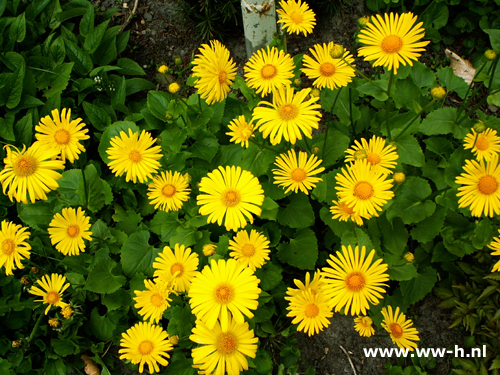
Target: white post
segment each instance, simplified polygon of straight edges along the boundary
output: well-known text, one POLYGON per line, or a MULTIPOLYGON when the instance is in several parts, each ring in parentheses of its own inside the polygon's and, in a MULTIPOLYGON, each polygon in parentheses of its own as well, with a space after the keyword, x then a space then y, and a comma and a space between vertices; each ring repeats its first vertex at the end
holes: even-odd
POLYGON ((275 0, 241 0, 242 13, 246 44, 246 48, 248 59, 256 51, 270 44, 272 40, 273 35, 276 31, 276 15, 275 0))

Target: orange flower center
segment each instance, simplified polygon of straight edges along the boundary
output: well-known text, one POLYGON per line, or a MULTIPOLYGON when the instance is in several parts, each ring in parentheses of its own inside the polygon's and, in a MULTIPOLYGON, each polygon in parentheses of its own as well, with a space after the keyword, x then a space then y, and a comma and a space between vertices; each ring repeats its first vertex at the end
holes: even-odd
POLYGON ((400 51, 403 45, 403 41, 402 41, 401 37, 395 35, 392 35, 385 37, 382 42, 381 45, 382 50, 386 53, 396 53, 400 51))
POLYGON ((51 304, 54 304, 58 302, 59 300, 59 295, 58 293, 54 291, 49 291, 51 292, 48 292, 46 297, 48 302, 51 304))
POLYGON ((151 353, 153 349, 153 344, 151 341, 145 340, 147 341, 142 341, 139 345, 139 346, 138 350, 141 355, 147 355, 151 353))
POLYGON ((218 335, 215 345, 217 349, 217 352, 221 355, 231 355, 237 350, 238 346, 238 341, 236 336, 230 332, 222 333, 218 335))
POLYGON ((319 68, 320 73, 322 76, 329 77, 336 73, 334 72, 336 71, 335 67, 332 63, 328 62, 324 62, 326 63, 321 64, 319 68))
POLYGON ((222 84, 226 82, 227 78, 227 73, 225 71, 221 71, 218 76, 218 80, 220 84, 222 84))
POLYGON ((293 12, 290 16, 291 20, 297 24, 299 24, 303 22, 303 18, 302 14, 301 14, 297 12, 293 12))
POLYGON ((173 196, 176 192, 176 188, 173 185, 169 184, 167 185, 165 185, 162 189, 162 194, 167 197, 169 198, 173 196))
POLYGON ((358 292, 364 288, 365 284, 365 279, 363 275, 361 273, 357 272, 353 272, 348 275, 345 280, 347 288, 351 291, 358 292))
POLYGON ((61 130, 56 131, 54 135, 54 138, 57 144, 58 143, 60 145, 65 145, 69 143, 70 139, 70 134, 67 130, 63 129, 59 129, 61 130))
POLYGON ((37 161, 34 157, 26 155, 19 157, 14 163, 13 166, 14 173, 18 176, 22 177, 26 177, 32 175, 37 169, 37 161))
POLYGON ((367 158, 367 160, 370 164, 375 165, 379 163, 380 163, 381 159, 379 155, 375 153, 368 153, 367 158))
POLYGON ((179 272, 177 276, 177 277, 181 277, 184 271, 184 268, 182 264, 178 263, 175 263, 171 266, 170 271, 173 276, 176 272, 179 272))
POLYGON ((350 215, 354 214, 354 212, 353 208, 349 207, 347 204, 343 203, 341 203, 341 209, 346 213, 350 215))
POLYGON ((489 145, 489 141, 484 137, 479 137, 476 142, 476 145, 475 145, 477 149, 483 151, 488 149, 489 145))
POLYGON ((392 336, 393 336, 398 339, 398 338, 402 337, 403 333, 403 330, 401 326, 397 323, 392 323, 389 325, 391 332, 392 336))
POLYGON ((307 177, 307 173, 301 168, 297 168, 293 170, 291 174, 291 179, 296 182, 299 183, 300 183, 306 179, 307 177))
POLYGON ((76 225, 71 225, 67 228, 67 232, 68 236, 72 237, 73 238, 77 236, 79 234, 80 230, 78 226, 76 225))
POLYGON ((319 313, 319 309, 317 305, 313 304, 310 304, 306 306, 305 313, 306 317, 311 318, 316 317, 319 313))
POLYGON ((10 239, 5 239, 2 243, 2 251, 4 254, 8 256, 14 252, 16 248, 16 245, 14 241, 10 239))
POLYGON ((255 247, 251 244, 246 244, 242 247, 241 251, 244 256, 250 257, 254 255, 255 253, 255 247))
POLYGON ((222 203, 227 207, 233 207, 237 205, 240 201, 240 195, 236 190, 230 189, 223 193, 222 198, 222 203))
POLYGON ((297 107, 295 105, 291 104, 285 104, 278 109, 278 114, 280 118, 284 121, 289 121, 295 119, 298 115, 299 111, 297 107))
POLYGON ((153 306, 158 307, 162 306, 164 299, 160 295, 156 293, 151 296, 150 301, 153 306))
POLYGON ((358 198, 363 200, 367 200, 371 198, 373 196, 374 192, 373 186, 369 182, 363 181, 361 181, 356 184, 354 188, 354 195, 358 198))
POLYGON ((498 187, 498 183, 496 179, 489 175, 487 175, 482 177, 479 181, 477 186, 479 191, 483 194, 488 195, 492 194, 497 191, 498 187))
POLYGON ((274 78, 277 74, 278 72, 275 66, 271 64, 266 64, 261 70, 261 74, 262 78, 266 79, 270 79, 274 78))
POLYGON ((141 161, 142 157, 141 153, 137 150, 132 150, 129 154, 129 160, 135 163, 137 163, 141 161))
POLYGON ((232 287, 226 284, 221 284, 216 288, 215 293, 215 297, 218 303, 222 304, 226 304, 232 301, 234 297, 234 291, 232 287))

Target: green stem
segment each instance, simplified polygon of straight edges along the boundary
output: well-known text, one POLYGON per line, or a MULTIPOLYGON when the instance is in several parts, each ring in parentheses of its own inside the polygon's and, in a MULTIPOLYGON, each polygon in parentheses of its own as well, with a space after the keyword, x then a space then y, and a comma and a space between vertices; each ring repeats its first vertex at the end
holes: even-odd
POLYGON ((49 256, 45 254, 39 253, 35 251, 32 249, 30 252, 38 255, 52 260, 57 261, 59 262, 60 260, 49 256))
POLYGON ((481 101, 477 104, 459 120, 457 121, 457 125, 459 125, 467 118, 473 113, 474 113, 476 109, 480 107, 487 99, 488 96, 486 95, 487 96, 483 97, 481 101))
POLYGON ((359 75, 364 79, 371 83, 372 84, 380 90, 386 92, 386 91, 373 81, 365 75, 362 73, 355 67, 346 60, 345 59, 344 57, 341 57, 341 60, 347 64, 350 67, 359 75))
POLYGON ((42 313, 41 313, 30 335, 27 341, 28 341, 28 344, 32 341, 44 316, 46 316, 42 313))
MULTIPOLYGON (((465 95, 465 99, 462 103, 457 112, 456 118, 458 119, 461 113, 469 103, 470 102, 470 98, 474 97, 474 95, 471 95, 469 98, 469 93, 471 89, 473 84, 474 78, 476 78, 486 65, 486 62, 484 62, 481 67, 477 70, 471 83, 468 87, 468 89, 465 95)), ((444 99, 443 102, 444 104, 444 99)))
POLYGON ((490 80, 488 86, 488 91, 487 96, 490 95, 490 92, 494 76, 496 71, 496 67, 500 58, 497 57, 493 64, 492 63, 491 74, 490 80))
POLYGON ((304 136, 304 141, 307 149, 310 155, 311 154, 312 154, 311 148, 310 147, 306 136, 304 136))
MULTIPOLYGON (((323 144, 322 155, 322 159, 324 159, 324 157, 328 135, 329 126, 328 125, 329 120, 327 120, 326 123, 326 129, 325 138, 323 144)), ((343 85, 338 91, 332 106, 332 111, 335 106, 341 92, 343 88, 343 85)), ((333 112, 329 112, 329 119, 331 119, 331 114, 332 116, 333 112)))
POLYGON ((438 195, 452 188, 448 186, 448 187, 438 190, 431 194, 427 199, 427 200, 431 200, 438 195))
POLYGON ((356 239, 356 244, 358 245, 359 242, 356 231, 356 226, 354 222, 354 221, 351 220, 352 226, 353 228, 353 232, 356 239))
POLYGON ((263 145, 257 142, 252 139, 249 139, 250 142, 255 144, 260 148, 262 149, 263 148, 270 150, 274 152, 275 152, 277 151, 265 145, 263 145))
POLYGON ((198 95, 199 112, 201 114, 203 112, 202 108, 201 99, 200 95, 198 95))
POLYGON ((354 140, 356 135, 355 129, 355 125, 353 119, 352 105, 351 90, 352 90, 350 86, 349 88, 349 109, 350 119, 352 130, 352 140, 354 140))
POLYGON ((419 16, 421 18, 434 3, 437 0, 432 0, 431 2, 426 8, 419 16))
POLYGON ((389 101, 391 88, 392 82, 394 75, 394 70, 391 70, 389 80, 387 91, 388 98, 385 102, 386 116, 386 127, 388 135, 389 142, 393 141, 392 140, 392 137, 390 129, 390 118, 389 105, 390 107, 389 101))
POLYGON ((419 118, 424 111, 435 102, 434 98, 433 100, 420 110, 415 116, 401 132, 394 138, 394 142, 396 142, 409 128, 414 122, 417 118, 419 118))

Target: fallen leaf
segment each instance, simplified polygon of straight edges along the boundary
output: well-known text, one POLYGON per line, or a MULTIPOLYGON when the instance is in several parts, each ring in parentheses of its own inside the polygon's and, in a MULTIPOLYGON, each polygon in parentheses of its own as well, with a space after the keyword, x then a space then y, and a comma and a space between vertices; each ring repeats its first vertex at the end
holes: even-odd
POLYGON ((95 362, 91 359, 89 357, 87 354, 83 354, 82 353, 81 358, 85 363, 85 367, 84 368, 85 374, 90 375, 100 375, 100 371, 95 362))
POLYGON ((450 59, 450 66, 452 67, 454 74, 462 78, 470 85, 474 77, 476 69, 473 66, 468 60, 463 59, 458 55, 446 48, 445 52, 446 56, 450 59))

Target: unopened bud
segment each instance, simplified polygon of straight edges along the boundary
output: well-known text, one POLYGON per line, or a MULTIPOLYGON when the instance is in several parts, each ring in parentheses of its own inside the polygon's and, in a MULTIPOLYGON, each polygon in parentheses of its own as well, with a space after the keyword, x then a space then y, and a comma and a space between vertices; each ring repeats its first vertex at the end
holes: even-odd
POLYGON ((21 340, 15 340, 13 341, 12 342, 12 348, 19 348, 23 345, 22 344, 21 340))
POLYGON ((393 177, 394 181, 399 184, 404 182, 406 178, 405 174, 401 172, 398 172, 393 175, 393 177))
POLYGON ((473 125, 473 129, 478 133, 481 133, 485 131, 487 128, 484 123, 480 120, 479 120, 473 125))
POLYGON ((415 258, 413 253, 409 252, 404 255, 404 259, 409 263, 412 263, 413 262, 415 258))
POLYGON ((321 92, 320 91, 319 89, 315 88, 311 90, 310 95, 312 97, 320 97, 321 92))
POLYGON ((215 248, 216 250, 217 246, 212 244, 207 244, 205 245, 204 245, 202 250, 204 255, 208 257, 214 254, 215 254, 215 248))
POLYGON ((30 284, 30 280, 29 277, 25 276, 24 275, 21 279, 21 283, 24 285, 28 285, 30 284))
POLYGON ((446 90, 442 87, 433 87, 430 92, 432 99, 439 101, 443 100, 446 95, 446 90))
POLYGON ((59 328, 61 325, 61 323, 59 319, 55 318, 52 318, 48 320, 49 325, 54 328, 59 328))
POLYGON ((38 274, 40 271, 39 267, 32 267, 32 271, 34 274, 38 274))
POLYGON ((359 18, 357 22, 360 29, 365 27, 369 24, 370 20, 369 16, 364 16, 360 18, 359 18))
POLYGON ((488 61, 492 61, 496 59, 497 58, 497 54, 492 50, 491 49, 486 51, 485 50, 484 56, 488 61))
POLYGON ((61 309, 61 313, 65 319, 69 319, 72 315, 74 312, 74 310, 68 305, 61 309))
POLYGON ((181 57, 178 56, 174 58, 174 61, 175 65, 180 66, 182 64, 182 60, 181 57))
POLYGON ((158 68, 158 72, 162 74, 166 74, 168 71, 169 70, 167 66, 166 65, 162 65, 158 68))
POLYGON ((177 345, 179 341, 179 337, 178 335, 174 335, 170 337, 169 340, 172 345, 177 345))
POLYGON ((334 44, 333 48, 330 51, 330 56, 335 59, 337 59, 341 58, 344 54, 345 50, 343 46, 339 44, 334 44))
POLYGON ((313 147, 311 151, 312 151, 313 154, 317 155, 319 152, 319 147, 315 146, 316 147, 313 147))
POLYGON ((173 119, 173 115, 171 113, 167 112, 166 115, 166 117, 165 115, 167 121, 171 121, 173 119))
POLYGON ((174 82, 168 86, 168 91, 173 94, 175 94, 179 91, 180 87, 178 83, 174 82))
POLYGON ((293 84, 298 87, 300 88, 302 84, 302 82, 300 78, 296 78, 295 80, 294 78, 293 84))

